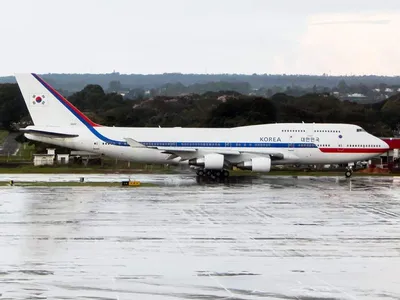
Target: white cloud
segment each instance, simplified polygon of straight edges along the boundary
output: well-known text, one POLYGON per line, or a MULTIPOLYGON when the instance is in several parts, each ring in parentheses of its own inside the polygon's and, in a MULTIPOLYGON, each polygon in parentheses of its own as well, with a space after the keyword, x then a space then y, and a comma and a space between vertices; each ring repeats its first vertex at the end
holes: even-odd
POLYGON ((318 74, 326 73, 331 74, 368 74, 399 75, 400 71, 400 61, 398 53, 400 46, 400 36, 398 31, 400 27, 400 13, 382 13, 378 14, 323 14, 311 16, 308 21, 307 30, 299 40, 300 42, 295 59, 295 71, 303 74, 302 70, 307 70, 311 73, 318 74))

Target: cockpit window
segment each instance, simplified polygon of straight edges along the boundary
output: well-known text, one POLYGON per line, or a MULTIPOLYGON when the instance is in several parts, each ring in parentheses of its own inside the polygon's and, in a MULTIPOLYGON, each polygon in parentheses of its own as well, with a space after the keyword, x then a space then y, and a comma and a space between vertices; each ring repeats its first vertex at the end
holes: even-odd
POLYGON ((365 130, 361 128, 357 128, 357 132, 365 132, 365 130))

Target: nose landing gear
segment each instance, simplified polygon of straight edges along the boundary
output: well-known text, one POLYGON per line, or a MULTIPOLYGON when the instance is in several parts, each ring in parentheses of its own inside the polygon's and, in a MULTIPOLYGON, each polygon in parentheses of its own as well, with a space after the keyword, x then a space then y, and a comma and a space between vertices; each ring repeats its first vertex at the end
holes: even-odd
POLYGON ((353 170, 351 168, 347 168, 347 170, 345 172, 345 177, 347 178, 351 178, 353 174, 353 170))

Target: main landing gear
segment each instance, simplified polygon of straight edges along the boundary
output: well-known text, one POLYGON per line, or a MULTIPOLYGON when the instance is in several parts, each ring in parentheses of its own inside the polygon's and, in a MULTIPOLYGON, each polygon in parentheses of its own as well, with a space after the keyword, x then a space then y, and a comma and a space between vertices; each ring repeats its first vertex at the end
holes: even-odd
POLYGON ((352 167, 351 169, 350 167, 346 169, 345 173, 345 177, 348 178, 352 177, 353 172, 352 167))
POLYGON ((202 178, 214 180, 220 179, 224 179, 229 177, 229 171, 227 170, 212 170, 198 169, 196 172, 197 176, 202 178))

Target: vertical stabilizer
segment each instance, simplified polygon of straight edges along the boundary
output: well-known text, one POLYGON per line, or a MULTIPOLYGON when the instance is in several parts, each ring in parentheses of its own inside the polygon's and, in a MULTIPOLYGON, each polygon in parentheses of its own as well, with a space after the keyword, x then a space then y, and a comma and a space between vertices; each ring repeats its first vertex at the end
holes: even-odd
POLYGON ((84 127, 82 126, 91 127, 100 126, 93 122, 88 118, 52 87, 37 75, 27 73, 29 74, 16 74, 15 76, 32 119, 35 126, 41 126, 62 127, 69 126, 84 127))

